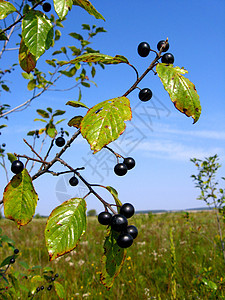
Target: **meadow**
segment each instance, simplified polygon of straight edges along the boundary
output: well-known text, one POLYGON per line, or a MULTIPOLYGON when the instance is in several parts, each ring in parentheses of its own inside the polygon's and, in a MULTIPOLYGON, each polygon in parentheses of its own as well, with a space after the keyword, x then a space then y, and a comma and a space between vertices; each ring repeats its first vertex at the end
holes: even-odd
MULTIPOLYGON (((134 216, 131 221, 139 230, 139 234, 134 243, 128 250, 125 262, 121 272, 115 280, 113 287, 108 291, 99 281, 101 266, 101 260, 103 240, 106 233, 106 228, 99 224, 96 217, 88 217, 87 232, 75 250, 52 262, 49 262, 44 240, 44 230, 46 219, 35 219, 19 231, 13 222, 5 219, 0 219, 0 226, 5 234, 15 241, 15 245, 20 251, 19 256, 11 267, 16 271, 26 274, 41 274, 46 266, 52 267, 59 276, 58 280, 65 288, 68 299, 153 299, 225 299, 225 264, 221 250, 221 246, 217 230, 215 211, 204 211, 202 212, 185 212, 154 214, 143 214, 134 216), (24 269, 25 263, 29 265, 29 270, 24 269)), ((36 295, 33 299, 58 299, 53 289, 49 292, 45 289, 36 295)), ((5 245, 0 250, 1 261, 13 251, 5 245)), ((29 288, 29 281, 26 276, 21 276, 21 282, 29 288)), ((26 291, 21 291, 21 299, 28 299, 26 291)), ((222 228, 224 232, 224 223, 222 228)))

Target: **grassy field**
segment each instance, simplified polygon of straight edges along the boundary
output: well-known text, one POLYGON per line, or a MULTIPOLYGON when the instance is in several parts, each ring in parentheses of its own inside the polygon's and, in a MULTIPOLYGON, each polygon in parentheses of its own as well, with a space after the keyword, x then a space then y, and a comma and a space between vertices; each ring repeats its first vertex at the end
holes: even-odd
MULTIPOLYGON (((106 231, 104 226, 99 225, 95 217, 88 217, 88 230, 76 250, 52 262, 49 262, 44 240, 44 230, 46 219, 35 219, 19 231, 13 222, 4 219, 0 219, 0 226, 5 234, 14 240, 17 248, 20 249, 20 254, 12 268, 25 273, 24 269, 19 262, 24 261, 29 264, 30 268, 37 265, 42 267, 51 266, 59 275, 59 282, 65 287, 68 299, 143 299, 225 299, 225 266, 218 234, 215 212, 206 211, 204 212, 190 212, 188 216, 185 212, 173 213, 137 215, 132 218, 132 223, 138 227, 139 234, 132 247, 128 249, 126 260, 120 274, 115 280, 114 286, 108 292, 99 281, 101 266, 102 244, 106 231), (170 241, 173 236, 173 243, 170 241)), ((57 299, 55 292, 45 290, 34 296, 34 299, 57 299)), ((12 253, 12 250, 5 246, 0 251, 1 260, 12 253)), ((30 272, 41 274, 42 270, 37 268, 30 272)), ((21 282, 28 286, 28 280, 21 277, 21 282)), ((20 299, 27 299, 24 291, 20 299)))

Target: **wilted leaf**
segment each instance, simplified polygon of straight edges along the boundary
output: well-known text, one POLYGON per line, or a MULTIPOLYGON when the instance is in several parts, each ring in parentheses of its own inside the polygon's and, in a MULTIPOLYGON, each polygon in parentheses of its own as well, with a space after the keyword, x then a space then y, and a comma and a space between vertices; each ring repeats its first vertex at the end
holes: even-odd
POLYGON ((91 3, 90 1, 86 0, 73 0, 73 5, 76 5, 81 7, 86 10, 89 14, 94 16, 97 19, 101 19, 105 20, 103 16, 97 11, 91 3))
POLYGON ((124 97, 120 97, 108 100, 99 103, 90 109, 89 109, 87 113, 83 118, 80 126, 82 135, 88 142, 95 153, 101 150, 104 146, 117 139, 124 131, 126 127, 125 121, 131 120, 132 115, 130 106, 130 102, 128 98, 124 97))
POLYGON ((117 245, 117 239, 119 235, 120 234, 114 231, 108 230, 108 231, 104 244, 104 253, 102 257, 102 267, 103 265, 102 271, 100 275, 100 280, 103 285, 109 290, 112 286, 115 279, 119 274, 120 272, 126 256, 126 250, 125 250, 117 245))
POLYGON ((156 68, 157 73, 161 80, 166 90, 169 94, 172 101, 177 109, 188 117, 192 117, 194 121, 193 123, 197 122, 200 116, 201 112, 201 107, 198 94, 193 83, 183 76, 182 75, 189 72, 187 70, 177 67, 173 67, 173 65, 168 65, 159 63, 156 68))
POLYGON ((35 209, 37 204, 38 196, 34 189, 31 178, 29 174, 25 168, 20 174, 15 175, 5 188, 3 196, 4 210, 4 214, 6 218, 13 220, 18 224, 18 228, 30 222, 35 212, 35 209))
POLYGON ((16 11, 16 9, 10 2, 6 1, 0 0, 0 20, 4 19, 5 18, 10 14, 16 11))
POLYGON ((51 261, 52 260, 64 254, 73 250, 77 245, 81 236, 85 233, 86 229, 86 203, 84 199, 78 198, 73 198, 67 201, 66 201, 59 206, 54 209, 48 219, 45 231, 45 236, 46 244, 51 261))
MULTIPOLYGON (((19 63, 21 67, 25 72, 29 73, 35 68, 36 64, 36 59, 34 55, 30 53, 30 52, 24 42, 22 38, 21 40, 19 52, 19 63)), ((33 79, 34 78, 30 78, 28 79, 33 79)), ((25 78, 27 79, 29 78, 25 78)))
POLYGON ((117 55, 114 57, 107 55, 99 53, 88 53, 79 56, 72 60, 68 62, 59 62, 60 65, 71 64, 75 64, 79 62, 100 62, 104 64, 112 64, 129 63, 126 57, 119 55, 117 55))
POLYGON ((76 116, 74 117, 68 122, 68 126, 73 127, 80 128, 80 124, 83 118, 82 116, 76 116))
POLYGON ((76 107, 84 107, 88 109, 89 109, 85 104, 79 101, 69 101, 65 104, 67 105, 71 105, 70 106, 78 108, 76 107))

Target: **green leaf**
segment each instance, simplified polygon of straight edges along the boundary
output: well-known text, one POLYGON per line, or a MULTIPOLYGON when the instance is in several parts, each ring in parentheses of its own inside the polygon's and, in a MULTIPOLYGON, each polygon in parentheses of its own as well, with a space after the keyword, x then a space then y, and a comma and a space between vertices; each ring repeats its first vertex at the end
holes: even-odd
POLYGON ((14 154, 10 153, 7 153, 8 159, 11 163, 16 160, 17 160, 17 158, 14 154))
POLYGON ((86 0, 73 0, 73 5, 76 5, 81 7, 86 10, 89 14, 94 16, 97 19, 103 19, 105 21, 104 17, 97 11, 91 3, 90 1, 86 0))
POLYGON ((108 231, 104 244, 104 253, 102 257, 102 271, 100 275, 100 280, 103 285, 109 290, 111 288, 116 277, 120 272, 126 256, 126 250, 125 250, 117 245, 117 239, 119 235, 120 234, 114 231, 108 230, 108 231))
POLYGON ((73 250, 77 245, 81 236, 85 233, 86 229, 86 203, 84 199, 78 198, 73 198, 66 201, 59 206, 54 209, 48 219, 45 231, 45 236, 46 244, 51 261, 52 260, 64 254, 73 250))
POLYGON ((39 121, 47 123, 47 121, 43 119, 41 119, 35 118, 34 121, 39 121))
POLYGON ((25 72, 29 73, 35 68, 36 64, 36 57, 32 54, 31 54, 29 50, 25 44, 22 38, 21 40, 19 52, 19 63, 21 67, 25 72))
POLYGON ((79 101, 69 101, 65 104, 67 105, 71 105, 70 106, 78 108, 76 107, 84 107, 88 109, 89 109, 86 105, 79 101))
POLYGON ((35 212, 35 209, 37 204, 38 196, 34 189, 31 178, 29 174, 25 168, 20 174, 15 175, 5 188, 3 196, 4 210, 4 214, 6 218, 13 220, 18 224, 18 228, 30 222, 35 212))
POLYGON ((56 134, 57 136, 57 131, 55 126, 51 121, 48 125, 47 123, 46 130, 46 132, 49 137, 54 138, 55 138, 56 134))
POLYGON ((207 288, 208 286, 208 288, 216 291, 218 287, 215 283, 205 278, 202 278, 202 281, 207 288))
POLYGON ((3 267, 10 264, 10 259, 13 258, 13 255, 6 257, 2 262, 0 266, 1 267, 3 267))
POLYGON ((3 84, 1 86, 3 90, 4 90, 8 92, 10 91, 9 87, 7 85, 3 84))
POLYGON ((2 32, 0 29, 0 40, 8 40, 8 38, 6 34, 4 33, 6 32, 2 32))
POLYGON ((0 20, 4 19, 5 18, 10 14, 16 11, 16 9, 10 2, 6 1, 0 0, 0 20))
POLYGON ((54 0, 54 7, 56 12, 60 19, 63 19, 67 14, 69 9, 71 10, 73 4, 72 0, 54 0))
POLYGON ((59 282, 55 281, 54 282, 54 287, 57 294, 60 300, 66 299, 66 293, 64 288, 63 285, 62 286, 59 282))
POLYGON ((53 42, 53 33, 54 35, 53 27, 51 23, 42 12, 38 11, 34 11, 32 10, 26 14, 22 22, 22 35, 24 42, 28 48, 31 53, 38 59, 45 51, 45 50, 49 49, 53 42))
POLYGON ((37 132, 33 130, 34 131, 30 131, 26 134, 29 136, 32 136, 37 132))
POLYGON ((53 116, 57 116, 65 114, 65 111, 61 110, 56 110, 53 114, 52 116, 55 117, 53 116))
POLYGON ((60 39, 61 35, 61 31, 56 29, 55 32, 55 38, 54 36, 55 41, 58 41, 60 39))
POLYGON ((40 109, 38 109, 36 110, 38 114, 42 116, 44 118, 49 118, 49 114, 44 110, 40 109))
POLYGON ((3 124, 1 126, 0 124, 0 129, 7 127, 7 125, 3 124))
POLYGON ((34 89, 36 86, 36 79, 31 79, 33 80, 30 80, 27 86, 28 90, 30 90, 30 91, 34 89))
POLYGON ((176 108, 187 116, 192 117, 194 121, 193 123, 197 122, 200 116, 201 112, 201 107, 198 94, 193 83, 183 76, 182 75, 189 72, 187 70, 177 67, 173 67, 173 65, 168 65, 161 63, 159 63, 156 68, 157 73, 160 78, 162 82, 164 87, 169 94, 172 101, 176 108))
POLYGON ((119 97, 113 99, 107 100, 97 104, 89 110, 82 120, 80 127, 82 136, 86 139, 95 153, 101 150, 104 146, 117 139, 124 131, 126 127, 125 121, 131 120, 132 116, 129 99, 125 97, 119 97))
POLYGON ((80 128, 80 124, 83 118, 82 116, 77 116, 73 117, 68 123, 68 126, 78 128, 80 128))
POLYGON ((53 111, 51 107, 47 107, 47 111, 51 113, 53 112, 51 111, 53 111))
POLYGON ((68 34, 70 35, 70 36, 80 41, 84 40, 83 39, 83 38, 80 34, 73 32, 68 34))
POLYGON ((90 83, 84 82, 82 80, 81 85, 82 85, 88 88, 90 87, 90 83))
POLYGON ((60 120, 59 120, 54 124, 57 125, 62 122, 66 120, 67 119, 62 119, 60 120))
POLYGON ((31 80, 34 78, 32 73, 30 74, 22 72, 22 76, 26 79, 31 80))
POLYGON ((125 63, 129 64, 129 63, 126 57, 119 55, 117 55, 114 57, 107 55, 99 53, 87 53, 89 54, 84 54, 79 56, 72 60, 68 62, 59 62, 60 65, 71 64, 75 64, 79 62, 100 62, 104 64, 116 64, 125 63))
POLYGON ((118 197, 118 193, 114 188, 110 186, 106 186, 106 188, 112 195, 114 199, 117 206, 118 206, 117 209, 117 210, 119 214, 120 206, 122 206, 122 204, 118 197))
POLYGON ((89 24, 82 24, 82 29, 85 30, 89 30, 90 32, 90 28, 91 29, 89 24))

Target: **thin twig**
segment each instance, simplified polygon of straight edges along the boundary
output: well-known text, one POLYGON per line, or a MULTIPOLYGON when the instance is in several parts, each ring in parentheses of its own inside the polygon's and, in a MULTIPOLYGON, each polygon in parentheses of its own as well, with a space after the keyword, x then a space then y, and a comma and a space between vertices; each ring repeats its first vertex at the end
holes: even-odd
POLYGON ((42 161, 44 161, 42 158, 33 148, 24 138, 23 140, 30 148, 33 153, 42 161))

